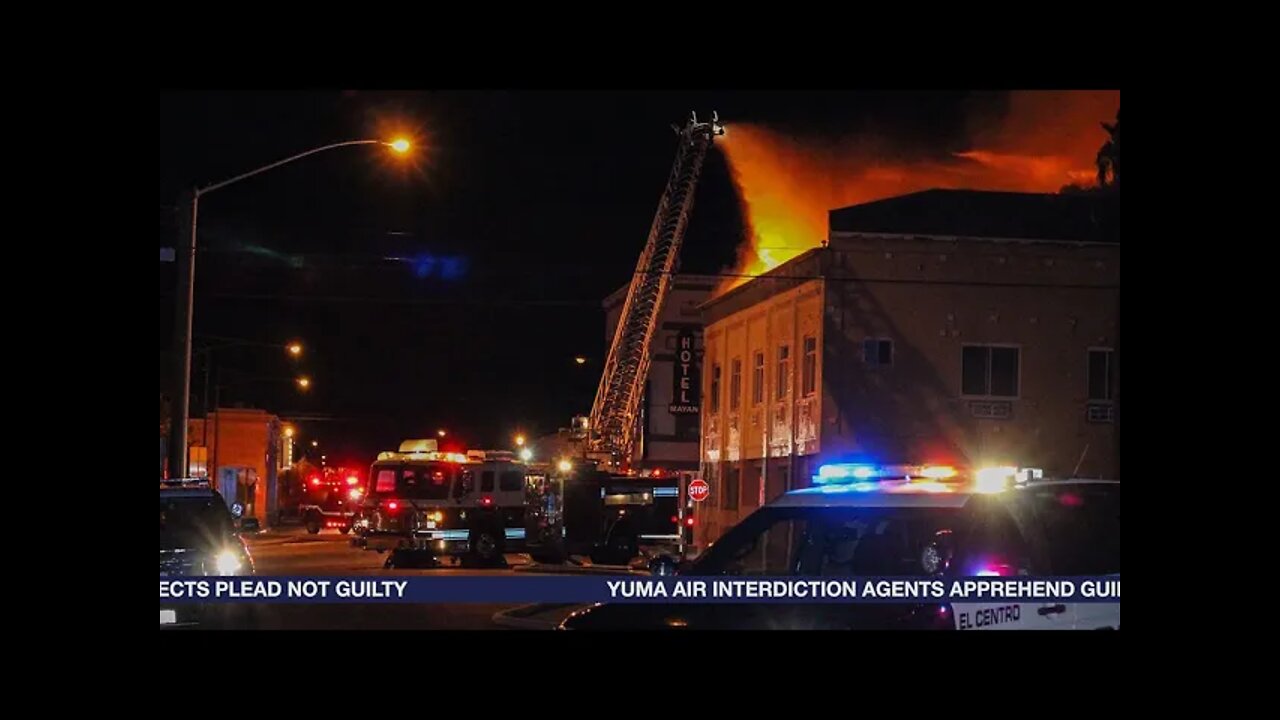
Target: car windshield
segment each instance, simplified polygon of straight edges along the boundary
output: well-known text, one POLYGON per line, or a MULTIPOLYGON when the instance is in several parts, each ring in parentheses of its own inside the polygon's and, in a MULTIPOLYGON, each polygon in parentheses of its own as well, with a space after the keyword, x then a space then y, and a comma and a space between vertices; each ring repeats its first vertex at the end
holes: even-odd
POLYGON ((788 575, 823 576, 923 576, 945 572, 954 556, 959 561, 963 539, 980 540, 983 534, 972 525, 963 528, 961 511, 951 508, 766 508, 736 526, 711 548, 693 567, 694 574, 783 576, 788 575))
POLYGON ((457 470, 456 466, 446 463, 429 463, 423 465, 405 466, 401 470, 396 489, 397 494, 404 498, 431 500, 443 500, 448 498, 451 485, 457 470))
POLYGON ((162 550, 203 546, 217 543, 234 532, 234 522, 222 499, 216 496, 184 498, 160 498, 160 546, 162 550))

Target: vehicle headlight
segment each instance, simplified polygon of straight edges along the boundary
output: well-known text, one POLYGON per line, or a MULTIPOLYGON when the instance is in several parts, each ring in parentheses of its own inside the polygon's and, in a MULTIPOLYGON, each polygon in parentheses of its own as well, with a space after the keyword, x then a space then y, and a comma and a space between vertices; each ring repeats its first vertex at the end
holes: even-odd
POLYGON ((217 555, 215 564, 218 575, 234 575, 239 573, 243 566, 243 563, 239 554, 233 550, 225 550, 217 555))

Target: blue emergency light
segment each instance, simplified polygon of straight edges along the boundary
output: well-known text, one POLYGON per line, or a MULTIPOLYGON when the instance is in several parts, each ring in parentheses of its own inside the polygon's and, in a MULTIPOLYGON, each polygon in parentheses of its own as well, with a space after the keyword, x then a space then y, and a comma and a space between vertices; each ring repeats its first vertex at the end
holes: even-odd
POLYGON ((838 463, 836 464, 826 464, 819 467, 818 475, 813 478, 814 484, 823 484, 850 479, 865 480, 882 475, 880 469, 872 465, 848 463, 838 463))
MULTIPOLYGON (((878 465, 863 463, 832 463, 819 466, 818 475, 812 478, 815 485, 838 483, 843 484, 851 480, 863 481, 913 478, 926 478, 932 480, 942 480, 954 477, 958 474, 955 468, 945 465, 878 465)), ((856 484, 865 485, 869 483, 862 482, 856 484)))

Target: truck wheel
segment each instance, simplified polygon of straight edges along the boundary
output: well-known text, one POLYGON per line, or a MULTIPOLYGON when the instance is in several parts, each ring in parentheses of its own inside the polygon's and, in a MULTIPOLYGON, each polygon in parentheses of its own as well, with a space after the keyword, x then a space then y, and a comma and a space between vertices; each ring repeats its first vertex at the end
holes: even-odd
POLYGON ((312 513, 307 516, 306 523, 306 529, 309 534, 319 534, 321 527, 320 519, 317 514, 312 513))
POLYGON ((561 564, 565 561, 566 556, 561 549, 543 549, 531 553, 530 556, 535 562, 542 564, 549 564, 556 565, 561 564))
POLYGON ((471 529, 469 536, 469 543, 470 553, 476 560, 485 565, 497 564, 503 557, 503 547, 501 531, 492 526, 487 525, 471 529))

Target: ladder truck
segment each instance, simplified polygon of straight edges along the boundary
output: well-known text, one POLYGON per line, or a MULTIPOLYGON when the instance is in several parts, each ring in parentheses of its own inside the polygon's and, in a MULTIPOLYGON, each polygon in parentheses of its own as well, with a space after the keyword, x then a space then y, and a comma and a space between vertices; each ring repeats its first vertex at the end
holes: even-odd
POLYGON ((679 139, 675 161, 652 224, 646 244, 639 258, 606 360, 589 417, 574 418, 573 429, 576 439, 584 442, 587 457, 617 469, 623 469, 629 464, 636 438, 637 421, 650 365, 650 349, 677 262, 693 204, 695 191, 706 156, 714 137, 725 134, 717 114, 713 112, 710 122, 699 122, 694 112, 683 126, 672 126, 679 139))

